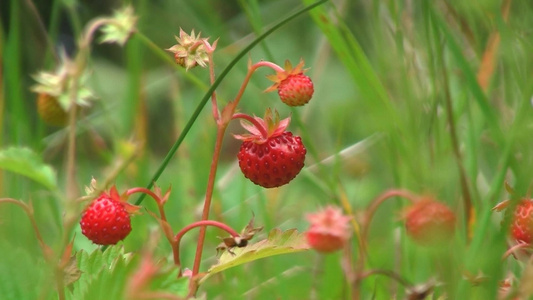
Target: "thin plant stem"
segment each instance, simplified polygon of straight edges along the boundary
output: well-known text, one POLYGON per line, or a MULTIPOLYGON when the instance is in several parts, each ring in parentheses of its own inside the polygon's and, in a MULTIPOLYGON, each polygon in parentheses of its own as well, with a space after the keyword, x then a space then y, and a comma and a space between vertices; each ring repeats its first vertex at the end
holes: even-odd
POLYGON ((513 255, 519 250, 522 249, 527 249, 527 248, 531 249, 531 245, 527 243, 518 243, 507 250, 502 257, 502 260, 506 259, 508 256, 513 255))
MULTIPOLYGON (((233 116, 237 106, 243 95, 245 89, 252 75, 258 68, 263 66, 272 68, 277 71, 282 68, 273 63, 262 61, 248 67, 248 71, 239 91, 234 100, 227 104, 221 119, 217 121, 217 133, 214 152, 211 164, 207 187, 204 202, 201 220, 208 220, 212 199, 212 195, 214 190, 216 175, 220 153, 225 132, 231 118, 224 119, 225 116, 233 116)), ((199 271, 205 238, 206 230, 202 228, 199 234, 192 276, 195 276, 199 271)))
POLYGON ((50 247, 45 243, 43 238, 38 227, 34 217, 33 210, 30 205, 16 199, 10 198, 0 198, 0 203, 10 203, 18 206, 22 208, 30 220, 33 229, 35 233, 40 246, 44 256, 47 260, 51 260, 50 254, 52 253, 50 247))
POLYGON ((109 19, 101 18, 93 21, 86 26, 85 32, 82 37, 79 44, 79 51, 76 57, 74 66, 72 70, 68 70, 71 72, 71 85, 69 99, 69 129, 67 155, 66 172, 66 181, 67 201, 70 202, 77 197, 78 192, 76 182, 76 126, 78 106, 76 102, 78 96, 79 80, 85 68, 90 51, 90 44, 97 29, 101 26, 112 21, 109 19))
MULTIPOLYGON (((209 174, 208 184, 206 190, 202 215, 202 221, 206 221, 209 217, 210 207, 212 199, 212 195, 214 190, 216 174, 225 131, 227 127, 227 124, 225 125, 222 124, 217 127, 217 135, 215 144, 215 148, 209 174)), ((202 227, 199 234, 195 258, 193 268, 193 276, 195 276, 199 271, 205 238, 205 234, 206 232, 205 227, 202 227)))
MULTIPOLYGON (((224 223, 212 220, 202 220, 188 225, 182 229, 175 235, 174 239, 176 246, 177 244, 176 252, 174 252, 174 261, 177 266, 181 267, 181 264, 179 252, 179 245, 183 236, 189 231, 194 228, 199 227, 205 230, 207 226, 212 226, 217 227, 229 233, 233 237, 239 237, 240 235, 235 230, 224 223)), ((193 276, 197 274, 196 272, 193 276)))
POLYGON ((374 269, 376 270, 370 270, 359 275, 357 279, 359 281, 370 276, 375 275, 382 275, 390 278, 393 279, 404 286, 405 287, 409 289, 413 287, 413 285, 405 279, 398 274, 392 271, 388 270, 374 269))
POLYGON ((65 275, 63 269, 59 268, 56 268, 55 273, 56 284, 56 288, 58 292, 58 298, 59 300, 63 300, 66 299, 65 293, 64 291, 65 287, 64 282, 64 277, 65 275))
POLYGON ((453 153, 459 170, 459 178, 461 189, 463 196, 463 203, 465 218, 465 225, 467 243, 471 240, 470 230, 469 229, 473 224, 473 213, 472 200, 465 168, 462 160, 455 122, 453 112, 453 108, 451 96, 449 88, 448 75, 445 67, 444 54, 440 52, 439 61, 441 65, 442 77, 444 89, 446 112, 447 119, 449 127, 453 153))
POLYGON ((401 197, 406 199, 414 203, 418 197, 414 194, 407 190, 394 189, 385 192, 378 196, 370 205, 366 211, 365 217, 362 223, 362 239, 364 244, 366 244, 367 240, 370 223, 375 213, 380 205, 385 201, 391 198, 396 197, 401 197))
POLYGON ((30 0, 26 0, 25 3, 31 12, 33 18, 36 22, 38 26, 36 26, 39 31, 39 33, 45 41, 46 43, 47 50, 52 54, 55 61, 58 62, 59 58, 56 51, 55 50, 55 46, 49 35, 48 35, 46 27, 40 14, 34 3, 30 0))
POLYGON ((158 195, 152 191, 148 189, 140 187, 132 188, 126 191, 126 195, 131 195, 135 193, 141 193, 146 194, 150 196, 155 200, 158 207, 159 212, 160 216, 159 222, 162 229, 167 239, 171 246, 174 258, 175 265, 179 263, 179 244, 175 240, 173 231, 167 219, 164 209, 164 200, 158 195))
POLYGON ((162 204, 162 199, 156 194, 150 190, 145 188, 140 187, 136 187, 136 188, 127 189, 126 194, 129 196, 135 193, 143 193, 148 195, 154 199, 155 200, 159 210, 161 220, 167 221, 165 211, 164 213, 164 208, 162 204))
MULTIPOLYGON (((248 67, 248 71, 234 100, 226 105, 230 111, 229 115, 233 115, 239 102, 242 97, 251 77, 256 70, 261 67, 267 67, 271 68, 275 71, 283 71, 283 68, 271 62, 265 61, 261 61, 251 65, 251 61, 248 67)), ((230 122, 227 119, 226 122, 230 122)))
MULTIPOLYGON (((208 59, 210 63, 209 64, 209 69, 210 81, 211 85, 213 85, 215 81, 215 76, 213 55, 213 51, 207 51, 208 59)), ((214 119, 218 122, 220 117, 219 118, 219 113, 217 101, 216 92, 214 89, 211 96, 212 107, 212 111, 214 119)))
POLYGON ((45 243, 36 222, 31 204, 27 204, 21 201, 11 198, 0 198, 0 204, 5 203, 10 203, 18 206, 22 208, 30 220, 33 229, 46 262, 47 262, 53 267, 54 271, 54 275, 55 283, 58 294, 58 299, 62 300, 66 299, 64 291, 64 265, 58 264, 56 255, 52 249, 45 243))
MULTIPOLYGON (((66 181, 67 200, 69 203, 71 199, 75 199, 77 197, 76 172, 76 123, 78 106, 73 102, 71 102, 69 113, 69 127, 68 142, 67 153, 66 176, 67 176, 66 181)), ((74 79, 73 89, 77 90, 77 79, 74 79)), ((76 97, 77 92, 78 91, 73 92, 71 97, 76 97)))
POLYGON ((394 189, 386 191, 373 200, 369 207, 367 209, 363 220, 361 226, 362 233, 361 236, 361 243, 359 259, 358 259, 356 267, 356 279, 353 284, 354 290, 354 299, 359 299, 359 293, 360 279, 365 277, 363 271, 367 254, 366 245, 367 241, 368 233, 371 221, 375 213, 380 205, 385 201, 394 197, 402 197, 407 199, 412 202, 417 201, 417 196, 409 191, 400 189, 394 189))

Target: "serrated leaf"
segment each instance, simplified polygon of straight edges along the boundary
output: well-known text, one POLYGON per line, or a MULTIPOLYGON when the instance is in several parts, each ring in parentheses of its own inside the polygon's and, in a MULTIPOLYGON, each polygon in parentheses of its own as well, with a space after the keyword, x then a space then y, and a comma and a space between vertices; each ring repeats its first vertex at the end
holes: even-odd
POLYGON ((131 272, 135 264, 131 264, 130 254, 125 254, 122 246, 113 246, 108 248, 103 253, 99 248, 89 254, 83 250, 78 252, 76 256, 78 268, 81 272, 80 278, 72 284, 72 291, 68 294, 71 299, 122 299, 122 295, 128 276, 131 272))
POLYGON ((53 168, 43 162, 40 156, 39 156, 29 148, 15 147, 11 147, 0 151, 0 169, 10 171, 27 177, 43 185, 51 190, 57 189, 57 181, 56 174, 53 168))
POLYGON ((298 232, 296 229, 291 229, 284 231, 276 228, 270 231, 267 239, 255 243, 243 248, 232 249, 233 255, 227 251, 221 255, 218 263, 214 265, 207 271, 207 275, 200 280, 201 283, 214 274, 218 273, 230 268, 259 259, 276 255, 300 252, 309 249, 308 245, 303 234, 298 232))

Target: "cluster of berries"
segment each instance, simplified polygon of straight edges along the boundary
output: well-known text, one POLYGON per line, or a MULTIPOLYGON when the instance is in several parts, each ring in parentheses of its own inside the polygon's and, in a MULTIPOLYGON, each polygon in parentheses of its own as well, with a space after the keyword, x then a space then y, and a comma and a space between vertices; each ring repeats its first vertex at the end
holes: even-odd
MULTIPOLYGON (((243 122, 242 126, 250 133, 243 135, 234 136, 243 141, 238 156, 239 165, 244 176, 256 184, 266 188, 278 187, 286 184, 296 177, 303 167, 306 153, 306 149, 302 142, 301 138, 286 130, 290 121, 290 117, 280 121, 278 115, 273 116, 271 111, 267 110, 263 119, 254 116, 254 122, 250 124, 243 122)), ((268 77, 274 84, 265 91, 267 92, 277 90, 281 101, 290 106, 302 106, 309 102, 314 92, 313 84, 310 78, 303 74, 303 60, 294 69, 288 60, 285 64, 285 68, 268 77)))
MULTIPOLYGON (((298 175, 304 165, 306 150, 300 137, 294 135, 287 130, 291 118, 280 120, 278 113, 268 109, 263 118, 255 117, 239 114, 244 119, 241 123, 248 133, 234 136, 243 141, 237 156, 240 167, 244 176, 256 184, 266 188, 273 188, 287 184, 298 175)), ((95 243, 101 245, 108 245, 115 244, 126 237, 132 229, 129 214, 130 205, 123 201, 114 188, 108 193, 103 193, 87 207, 80 222, 82 233, 95 243)), ((313 84, 310 78, 304 74, 303 61, 294 67, 287 61, 284 68, 279 67, 274 75, 267 77, 275 83, 268 88, 266 92, 277 90, 281 101, 290 106, 302 106, 309 102, 314 92, 313 84)), ((180 36, 175 38, 178 43, 167 50, 173 53, 177 63, 187 69, 199 66, 205 66, 209 59, 208 52, 216 48, 216 42, 212 46, 203 38, 193 32, 189 35, 180 29, 180 36)), ((62 111, 65 115, 61 116, 64 123, 66 112, 62 111)), ((50 100, 46 106, 50 108, 50 100)), ((47 109, 48 114, 53 110, 47 109)))

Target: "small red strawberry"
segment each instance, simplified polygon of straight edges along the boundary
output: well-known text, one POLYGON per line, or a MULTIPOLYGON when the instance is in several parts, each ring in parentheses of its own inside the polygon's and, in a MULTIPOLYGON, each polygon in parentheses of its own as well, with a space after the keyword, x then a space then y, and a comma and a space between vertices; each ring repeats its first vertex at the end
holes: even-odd
POLYGON ((436 245, 449 240, 452 238, 455 232, 455 224, 456 218, 454 212, 447 206, 430 198, 425 198, 418 201, 409 207, 404 214, 405 224, 407 234, 416 242, 422 245, 436 245))
POLYGON ((303 74, 306 70, 302 70, 305 61, 301 60, 297 66, 293 68, 291 63, 287 60, 283 71, 279 71, 273 75, 268 76, 266 77, 275 82, 272 86, 268 88, 265 92, 269 92, 277 89, 280 99, 286 104, 290 106, 301 106, 307 104, 310 100, 314 92, 314 88, 312 80, 307 76, 303 74))
POLYGON ((311 223, 310 227, 306 233, 307 242, 312 248, 321 253, 330 253, 342 249, 351 236, 351 228, 349 224, 351 217, 343 215, 341 209, 333 206, 329 206, 323 210, 316 213, 307 215, 307 219, 311 223))
POLYGON ((250 132, 249 134, 234 136, 238 139, 243 140, 240 150, 237 156, 241 170, 245 177, 249 179, 256 184, 266 188, 278 187, 288 183, 300 172, 303 167, 306 153, 306 149, 303 144, 300 137, 294 136, 291 132, 285 131, 290 121, 290 117, 280 121, 277 112, 274 120, 270 110, 267 110, 264 120, 258 117, 250 118, 253 124, 245 122, 241 123, 244 128, 250 132))
MULTIPOLYGON (((506 211, 506 217, 511 217, 510 224, 510 232, 512 236, 517 242, 531 244, 533 240, 533 200, 524 198, 520 200, 513 212, 509 211, 510 210, 506 211)), ((500 203, 492 209, 495 210, 500 211, 504 209, 509 205, 509 201, 507 200, 500 203)))
POLYGON ((82 216, 80 223, 81 228, 84 235, 96 244, 103 245, 113 245, 122 240, 132 231, 131 222, 129 214, 138 209, 137 207, 127 203, 124 198, 122 200, 115 187, 112 187, 109 194, 104 192, 87 207, 82 216))
POLYGON ((44 122, 49 125, 61 127, 66 125, 68 118, 68 113, 62 108, 57 99, 57 97, 44 93, 39 93, 37 101, 37 110, 39 115, 44 122))

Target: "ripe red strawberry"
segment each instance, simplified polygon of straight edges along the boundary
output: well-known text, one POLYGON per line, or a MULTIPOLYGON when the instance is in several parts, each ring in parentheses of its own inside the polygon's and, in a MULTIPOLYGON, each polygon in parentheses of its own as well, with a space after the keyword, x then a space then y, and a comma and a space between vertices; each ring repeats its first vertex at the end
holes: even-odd
MULTIPOLYGON (((513 212, 506 210, 506 217, 511 217, 510 224, 510 232, 513 238, 520 243, 524 243, 531 244, 533 240, 533 199, 523 199, 520 200, 513 212)), ((498 204, 493 210, 499 211, 505 209, 509 204, 508 200, 498 204)))
POLYGON ((249 179, 256 184, 266 188, 278 187, 288 183, 300 172, 304 165, 306 150, 300 138, 285 130, 289 124, 290 118, 285 119, 280 121, 277 113, 273 121, 271 111, 267 110, 264 119, 256 117, 250 119, 255 124, 251 124, 242 122, 242 126, 251 133, 244 135, 235 135, 236 138, 243 140, 240 150, 237 156, 241 170, 245 177, 249 179))
POLYGON ((341 209, 333 206, 329 206, 323 210, 313 214, 308 214, 307 218, 311 225, 306 234, 307 241, 310 246, 317 251, 323 253, 330 253, 342 249, 351 236, 351 228, 349 224, 351 217, 343 215, 341 209))
POLYGON ((309 102, 314 92, 314 88, 312 80, 307 76, 303 74, 306 70, 302 70, 304 63, 302 59, 299 64, 294 68, 293 68, 291 63, 287 60, 285 64, 284 71, 280 71, 273 75, 267 77, 276 83, 265 91, 268 92, 277 89, 281 100, 286 104, 290 106, 302 106, 309 102))
POLYGON ((56 97, 45 93, 39 93, 37 101, 37 110, 39 115, 44 122, 49 125, 61 127, 66 125, 68 118, 68 114, 61 106, 58 101, 56 97))
POLYGON ((454 212, 444 204, 436 201, 430 198, 424 198, 415 203, 408 208, 404 214, 405 224, 407 234, 416 242, 422 245, 436 245, 449 240, 452 238, 455 232, 455 224, 456 218, 454 212))
POLYGON ((96 244, 103 245, 113 245, 122 240, 132 231, 129 213, 134 211, 138 208, 122 200, 115 187, 112 187, 109 194, 104 192, 87 207, 82 216, 80 223, 83 234, 96 244))
POLYGON ((529 199, 523 199, 517 206, 514 213, 511 225, 511 233, 514 239, 518 241, 530 244, 533 240, 533 200, 529 199))

